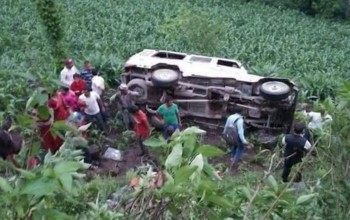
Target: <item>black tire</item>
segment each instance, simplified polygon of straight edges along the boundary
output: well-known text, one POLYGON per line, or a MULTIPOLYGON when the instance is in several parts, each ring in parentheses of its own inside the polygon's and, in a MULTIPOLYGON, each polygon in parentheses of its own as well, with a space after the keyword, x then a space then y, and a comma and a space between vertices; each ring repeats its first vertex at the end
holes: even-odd
POLYGON ((163 68, 159 68, 161 69, 157 69, 152 72, 151 79, 152 81, 155 86, 163 87, 167 87, 175 85, 179 79, 179 72, 173 69, 163 68))
POLYGON ((284 99, 288 97, 291 91, 291 89, 289 85, 283 82, 277 81, 270 81, 263 83, 260 87, 260 92, 262 96, 266 99, 274 101, 280 100, 284 99))
POLYGON ((146 80, 140 79, 132 79, 127 85, 129 90, 133 91, 137 91, 139 94, 139 95, 135 101, 137 102, 135 103, 141 104, 146 103, 148 98, 147 85, 145 81, 146 80))

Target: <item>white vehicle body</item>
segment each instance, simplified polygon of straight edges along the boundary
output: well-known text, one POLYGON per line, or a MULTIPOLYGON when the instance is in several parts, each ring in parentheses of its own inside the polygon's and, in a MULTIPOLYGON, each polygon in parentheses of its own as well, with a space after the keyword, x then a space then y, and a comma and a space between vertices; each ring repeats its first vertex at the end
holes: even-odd
POLYGON ((125 65, 128 66, 135 66, 141 68, 149 69, 153 66, 159 63, 165 63, 171 65, 177 65, 182 73, 183 77, 189 77, 193 76, 211 78, 225 78, 238 79, 241 81, 249 82, 251 83, 256 82, 263 77, 260 76, 249 74, 242 64, 237 60, 197 55, 168 51, 158 50, 146 49, 141 52, 134 55, 129 58, 125 65), (184 57, 184 58, 180 60, 176 59, 171 59, 161 58, 154 55, 159 53, 168 53, 177 54, 184 57), (221 66, 220 61, 236 64, 235 66, 222 65, 221 66))
POLYGON ((126 62, 124 72, 121 76, 122 82, 126 83, 131 90, 139 91, 140 96, 137 102, 156 108, 162 103, 162 97, 166 94, 174 97, 174 102, 178 104, 182 115, 197 119, 202 122, 207 124, 209 123, 214 126, 223 124, 227 116, 240 110, 245 117, 245 122, 255 128, 261 128, 269 130, 289 131, 292 124, 298 94, 298 90, 292 81, 286 79, 266 77, 250 74, 239 61, 232 59, 205 56, 160 50, 146 49, 131 56, 126 62))

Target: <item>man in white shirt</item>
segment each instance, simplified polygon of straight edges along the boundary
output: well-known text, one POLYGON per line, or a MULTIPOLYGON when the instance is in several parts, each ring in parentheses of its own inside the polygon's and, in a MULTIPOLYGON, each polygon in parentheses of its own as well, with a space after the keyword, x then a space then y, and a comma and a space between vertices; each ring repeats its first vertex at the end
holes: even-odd
POLYGON ((70 86, 74 80, 73 77, 74 74, 76 73, 80 74, 79 73, 78 69, 74 66, 73 60, 69 58, 65 60, 65 66, 63 70, 61 71, 60 76, 61 82, 67 86, 67 87, 71 87, 70 86))
POLYGON ((332 121, 332 117, 328 114, 323 117, 322 118, 322 114, 325 112, 315 112, 310 110, 312 110, 312 106, 310 105, 311 104, 307 105, 304 111, 301 112, 310 119, 308 126, 309 129, 313 130, 317 128, 321 128, 321 127, 324 123, 328 123, 328 122, 332 121))
POLYGON ((97 93, 100 97, 103 95, 105 88, 105 83, 104 79, 100 76, 99 76, 97 71, 95 70, 93 70, 92 73, 93 74, 92 81, 92 90, 97 93))
POLYGON ((97 125, 101 131, 106 132, 106 126, 103 119, 102 114, 105 110, 99 95, 90 88, 85 88, 82 95, 80 95, 79 100, 79 101, 83 107, 87 122, 92 122, 96 121, 97 125))

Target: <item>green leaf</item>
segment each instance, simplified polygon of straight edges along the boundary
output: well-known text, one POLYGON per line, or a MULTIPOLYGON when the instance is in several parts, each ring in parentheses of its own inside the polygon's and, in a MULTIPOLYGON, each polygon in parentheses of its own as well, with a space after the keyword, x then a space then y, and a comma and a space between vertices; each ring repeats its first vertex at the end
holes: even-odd
POLYGON ((175 171, 175 176, 174 181, 175 179, 175 184, 178 184, 189 180, 189 178, 197 168, 193 166, 185 166, 175 171))
POLYGON ((31 96, 27 101, 26 106, 26 110, 27 110, 31 107, 32 107, 36 104, 33 96, 31 96))
POLYGON ((74 218, 69 216, 66 214, 57 210, 53 209, 49 209, 41 208, 43 209, 34 210, 33 215, 35 220, 36 219, 44 219, 42 218, 53 220, 73 220, 74 218))
POLYGON ((37 176, 32 172, 27 170, 16 168, 16 170, 20 172, 20 174, 26 178, 31 179, 35 178, 37 176))
POLYGON ((167 143, 165 139, 161 137, 162 138, 158 138, 152 137, 148 139, 143 142, 143 144, 149 147, 155 148, 157 147, 161 147, 167 145, 167 143))
POLYGON ((206 131, 194 126, 187 128, 181 133, 185 135, 192 134, 206 134, 206 131))
POLYGON ((37 104, 38 103, 40 105, 44 105, 48 100, 48 95, 47 93, 37 92, 34 97, 37 104))
POLYGON ((208 145, 204 145, 200 146, 197 150, 197 153, 201 153, 203 156, 208 157, 212 157, 225 155, 225 152, 218 148, 214 146, 208 145))
POLYGON ((182 155, 183 149, 181 144, 179 143, 173 147, 172 151, 167 158, 165 162, 166 169, 167 168, 177 166, 181 164, 182 160, 182 155))
POLYGON ((278 189, 278 184, 274 177, 271 175, 269 175, 267 179, 267 181, 268 185, 274 189, 274 191, 277 191, 278 189))
POLYGON ((231 202, 225 198, 221 196, 215 195, 207 195, 205 198, 205 200, 216 204, 220 206, 220 207, 227 208, 232 208, 233 206, 231 202))
POLYGON ((70 161, 63 161, 55 165, 54 170, 55 174, 58 176, 62 174, 74 172, 78 170, 79 169, 83 168, 83 166, 80 162, 70 161))
POLYGON ((1 190, 5 192, 9 192, 13 190, 13 189, 6 179, 5 179, 2 177, 0 177, 0 186, 1 190))
POLYGON ((217 180, 222 180, 222 179, 216 172, 216 171, 210 164, 206 163, 205 163, 203 168, 204 174, 205 172, 208 176, 217 180))
POLYGON ((250 200, 252 197, 252 193, 251 195, 250 189, 244 186, 240 189, 242 189, 242 191, 246 197, 246 198, 250 200))
POLYGON ((72 179, 72 174, 70 173, 64 173, 59 176, 59 178, 60 182, 65 190, 69 192, 71 192, 72 188, 73 178, 72 179))
POLYGON ((185 138, 183 152, 184 150, 184 157, 191 157, 194 149, 195 149, 196 143, 197 145, 197 140, 195 135, 193 134, 194 135, 189 135, 186 137, 185 138))
POLYGON ((58 184, 58 182, 52 179, 45 179, 41 178, 30 182, 23 187, 22 189, 22 193, 25 194, 33 195, 38 196, 50 195, 57 190, 58 184))
POLYGON ((300 198, 299 196, 296 202, 297 205, 304 205, 310 202, 311 202, 312 199, 318 195, 317 193, 313 193, 311 194, 305 195, 301 195, 300 198))
POLYGON ((77 129, 69 125, 63 120, 59 121, 54 122, 52 128, 56 131, 77 131, 77 129))
POLYGON ((50 113, 49 109, 46 105, 42 105, 38 107, 38 113, 41 119, 46 120, 50 117, 50 113))
POLYGON ((204 159, 202 155, 203 154, 198 154, 191 163, 190 165, 192 166, 196 166, 197 167, 197 171, 200 172, 203 170, 204 164, 204 159))

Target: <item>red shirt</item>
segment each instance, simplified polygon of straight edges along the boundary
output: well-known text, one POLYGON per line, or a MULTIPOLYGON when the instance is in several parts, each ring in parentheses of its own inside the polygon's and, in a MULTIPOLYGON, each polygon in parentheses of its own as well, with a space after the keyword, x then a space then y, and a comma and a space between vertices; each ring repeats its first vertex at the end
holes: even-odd
POLYGON ((140 110, 138 112, 134 114, 134 122, 135 120, 134 126, 134 130, 137 136, 143 138, 148 138, 150 133, 149 124, 146 114, 140 110))
POLYGON ((69 115, 69 111, 67 106, 65 104, 62 95, 59 93, 57 93, 54 97, 50 98, 48 102, 48 106, 54 110, 54 121, 65 120, 67 119, 69 115))
POLYGON ((65 104, 73 110, 73 111, 77 109, 78 105, 78 98, 72 90, 69 90, 66 94, 62 93, 62 96, 65 104))
POLYGON ((78 80, 76 81, 74 80, 70 87, 70 89, 74 92, 75 92, 76 95, 79 96, 82 94, 82 90, 86 87, 86 84, 84 80, 78 80))

